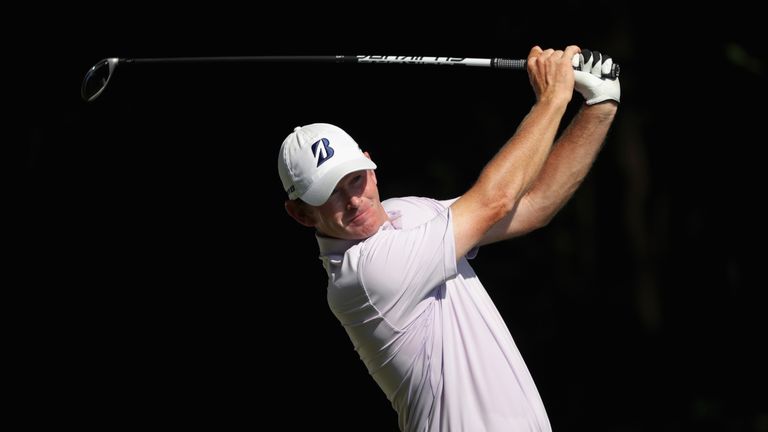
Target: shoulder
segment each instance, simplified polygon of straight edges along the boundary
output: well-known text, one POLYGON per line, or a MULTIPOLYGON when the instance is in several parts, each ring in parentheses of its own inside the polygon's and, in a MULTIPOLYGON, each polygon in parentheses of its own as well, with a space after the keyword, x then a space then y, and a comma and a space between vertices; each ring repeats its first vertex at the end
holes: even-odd
POLYGON ((381 202, 386 211, 391 211, 398 210, 402 212, 407 211, 429 210, 441 212, 451 204, 456 199, 444 200, 439 200, 426 197, 409 196, 405 197, 390 198, 381 202))
POLYGON ((424 197, 409 196, 389 199, 382 202, 383 206, 391 218, 399 218, 400 222, 401 228, 406 229, 412 228, 420 225, 430 220, 439 214, 445 211, 445 207, 438 200, 424 197))

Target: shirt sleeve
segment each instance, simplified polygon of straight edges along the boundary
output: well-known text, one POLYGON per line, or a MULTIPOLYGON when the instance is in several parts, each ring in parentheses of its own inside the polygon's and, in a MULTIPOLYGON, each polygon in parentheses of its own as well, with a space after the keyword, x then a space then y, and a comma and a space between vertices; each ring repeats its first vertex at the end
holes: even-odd
MULTIPOLYGON (((465 256, 468 259, 474 259, 477 255, 479 250, 479 246, 475 246, 469 250, 465 256)), ((456 201, 461 197, 457 197, 451 199, 438 201, 443 207, 448 208, 456 201)))
POLYGON ((423 299, 430 295, 446 281, 456 276, 458 271, 455 256, 455 242, 452 229, 450 208, 446 208, 429 221, 411 229, 382 231, 365 242, 359 261, 358 276, 372 303, 385 315, 393 309, 397 312, 406 312, 423 299))

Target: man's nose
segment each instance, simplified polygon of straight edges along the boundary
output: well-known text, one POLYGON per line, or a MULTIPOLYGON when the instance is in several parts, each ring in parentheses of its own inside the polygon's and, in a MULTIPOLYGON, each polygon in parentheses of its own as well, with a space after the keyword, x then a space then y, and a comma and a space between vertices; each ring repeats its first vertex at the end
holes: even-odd
POLYGON ((350 194, 348 197, 348 208, 352 209, 357 208, 358 208, 361 202, 361 197, 355 194, 350 194))

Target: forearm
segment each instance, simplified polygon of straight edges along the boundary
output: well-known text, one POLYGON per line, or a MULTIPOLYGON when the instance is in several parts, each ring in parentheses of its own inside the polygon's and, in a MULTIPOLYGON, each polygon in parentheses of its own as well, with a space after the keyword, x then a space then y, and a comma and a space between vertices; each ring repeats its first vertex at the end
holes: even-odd
POLYGON ((564 205, 584 180, 602 146, 617 109, 617 104, 613 102, 606 102, 590 106, 584 105, 558 140, 532 187, 525 196, 526 205, 533 209, 541 219, 541 224, 546 224, 564 205))
POLYGON ((610 102, 589 106, 584 106, 558 140, 529 191, 520 199, 515 207, 506 216, 491 227, 479 243, 483 245, 519 236, 546 225, 574 193, 585 177, 601 147, 616 111, 616 105, 610 102))
POLYGON ((557 100, 555 101, 542 101, 533 106, 531 110, 521 123, 513 137, 504 145, 496 155, 486 166, 481 173, 476 184, 468 193, 477 192, 493 197, 493 201, 504 200, 509 209, 515 206, 521 197, 527 193, 536 180, 551 150, 557 130, 567 104, 568 100, 557 100))
MULTIPOLYGON (((471 215, 474 219, 470 227, 480 231, 481 237, 464 245, 466 249, 477 244, 485 244, 505 238, 506 230, 500 225, 509 226, 513 219, 521 199, 536 179, 550 152, 563 114, 568 100, 557 103, 537 103, 521 123, 515 134, 486 166, 481 173, 475 185, 460 199, 453 205, 454 217, 458 219, 463 214, 471 215)), ((461 224, 454 224, 455 236, 461 236, 461 224)))

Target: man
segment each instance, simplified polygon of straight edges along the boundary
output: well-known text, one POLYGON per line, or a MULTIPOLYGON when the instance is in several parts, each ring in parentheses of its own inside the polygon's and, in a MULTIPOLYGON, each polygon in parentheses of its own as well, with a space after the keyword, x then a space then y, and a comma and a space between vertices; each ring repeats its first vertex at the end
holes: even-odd
POLYGON ((579 186, 597 155, 616 112, 620 94, 619 79, 603 79, 601 73, 610 70, 612 61, 572 45, 562 50, 543 50, 536 46, 529 53, 527 66, 536 101, 516 132, 482 171, 476 183, 460 198, 448 201, 411 197, 380 201, 374 164, 349 135, 334 125, 316 124, 296 128, 283 142, 278 161, 279 174, 289 198, 285 203, 286 210, 298 223, 316 229, 321 259, 329 277, 327 298, 332 311, 343 325, 367 369, 396 409, 402 431, 444 430, 489 431, 550 431, 550 423, 535 385, 504 322, 467 260, 473 257, 478 246, 515 237, 546 225, 579 186), (587 101, 556 143, 554 137, 575 88, 587 101))

